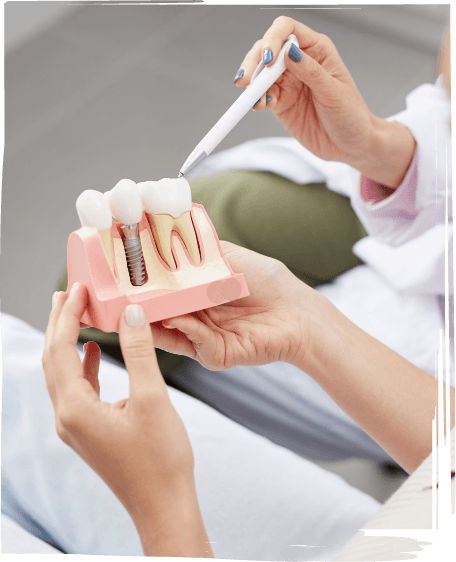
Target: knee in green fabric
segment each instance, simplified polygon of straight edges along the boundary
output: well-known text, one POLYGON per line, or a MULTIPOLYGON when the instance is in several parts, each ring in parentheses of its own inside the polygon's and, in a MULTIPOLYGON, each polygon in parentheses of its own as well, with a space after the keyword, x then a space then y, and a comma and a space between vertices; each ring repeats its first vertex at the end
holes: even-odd
POLYGON ((252 172, 236 171, 196 180, 192 185, 194 200, 204 205, 215 227, 220 238, 275 258, 286 264, 299 278, 312 286, 330 281, 339 274, 361 263, 351 251, 352 245, 366 234, 347 197, 329 190, 324 183, 299 185, 285 178, 269 172, 252 172))

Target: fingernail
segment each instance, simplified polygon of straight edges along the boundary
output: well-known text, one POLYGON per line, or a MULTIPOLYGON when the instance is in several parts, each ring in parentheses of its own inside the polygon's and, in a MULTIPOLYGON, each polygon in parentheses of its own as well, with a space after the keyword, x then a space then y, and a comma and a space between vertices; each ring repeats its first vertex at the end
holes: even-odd
POLYGON ((83 350, 85 354, 87 348, 88 342, 83 345, 83 350))
POLYGON ((266 97, 266 104, 270 102, 269 101, 273 100, 272 99, 272 97, 268 95, 266 97))
POLYGON ((236 74, 233 82, 237 82, 236 81, 244 76, 244 71, 242 68, 238 70, 236 74))
POLYGON ((131 327, 140 327, 145 325, 145 317, 144 312, 142 308, 139 304, 135 304, 126 306, 125 318, 127 325, 131 327))
POLYGON ((263 64, 266 65, 270 63, 273 59, 273 53, 271 49, 266 49, 263 54, 263 64))
POLYGON ((57 290, 56 293, 55 291, 52 297, 52 308, 54 307, 57 301, 57 300, 59 293, 57 290))
POLYGON ((300 49, 293 43, 292 44, 290 48, 289 47, 288 55, 291 60, 295 62, 300 62, 302 58, 302 53, 300 49))
POLYGON ((72 286, 70 292, 70 296, 74 295, 74 294, 79 286, 80 284, 79 282, 75 282, 72 286))
POLYGON ((261 99, 260 99, 252 106, 252 110, 254 108, 260 103, 261 99))

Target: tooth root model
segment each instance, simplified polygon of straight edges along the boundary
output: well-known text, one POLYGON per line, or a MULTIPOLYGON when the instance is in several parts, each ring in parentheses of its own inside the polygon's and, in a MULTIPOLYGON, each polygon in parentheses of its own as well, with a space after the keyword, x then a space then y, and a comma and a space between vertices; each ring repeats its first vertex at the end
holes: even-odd
POLYGON ((158 181, 150 181, 139 183, 138 187, 141 194, 143 205, 148 217, 158 250, 162 258, 173 271, 177 268, 171 248, 172 231, 177 232, 183 241, 191 259, 198 266, 201 262, 201 257, 197 239, 191 216, 192 203, 190 186, 186 178, 173 179, 165 178, 158 181))
POLYGON ((90 226, 98 229, 102 244, 107 258, 112 271, 114 273, 111 233, 112 219, 110 205, 102 193, 95 190, 86 190, 80 194, 76 202, 76 208, 82 226, 90 226))
POLYGON ((120 226, 131 284, 135 286, 142 286, 146 281, 146 274, 143 254, 139 232, 139 223, 142 217, 142 204, 141 195, 135 182, 128 179, 123 179, 117 183, 115 187, 103 195, 108 199, 112 214, 112 216, 124 226, 120 226))

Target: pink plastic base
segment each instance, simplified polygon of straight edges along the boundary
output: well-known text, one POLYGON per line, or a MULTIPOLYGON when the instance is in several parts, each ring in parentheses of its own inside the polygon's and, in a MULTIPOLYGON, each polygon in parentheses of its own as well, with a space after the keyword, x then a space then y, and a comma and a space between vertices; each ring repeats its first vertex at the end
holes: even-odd
MULTIPOLYGON (((70 234, 68 242, 68 293, 74 283, 78 281, 87 287, 89 295, 88 307, 82 318, 82 322, 106 332, 118 332, 120 317, 128 304, 140 303, 143 308, 149 323, 205 309, 250 295, 243 275, 234 273, 225 259, 215 230, 202 205, 194 204, 192 206, 202 209, 212 229, 220 255, 231 274, 228 276, 211 282, 177 290, 162 289, 127 295, 122 292, 108 262, 97 230, 93 227, 83 227, 70 234)), ((202 255, 202 263, 199 267, 204 268, 206 264, 204 257, 204 245, 192 212, 192 217, 195 224, 202 255)), ((147 228, 153 240, 146 215, 144 213, 140 225, 140 230, 147 228)), ((112 237, 120 238, 117 225, 113 222, 111 232, 112 237)), ((168 269, 170 276, 174 274, 168 269)), ((154 251, 158 253, 154 244, 154 251)))

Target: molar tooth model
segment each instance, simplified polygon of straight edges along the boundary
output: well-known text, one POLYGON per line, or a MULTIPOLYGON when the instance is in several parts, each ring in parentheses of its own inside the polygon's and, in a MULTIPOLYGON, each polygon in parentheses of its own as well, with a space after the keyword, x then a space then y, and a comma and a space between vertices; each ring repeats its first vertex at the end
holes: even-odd
POLYGON ((216 232, 202 205, 192 204, 190 186, 185 178, 173 179, 166 178, 159 181, 147 181, 136 184, 130 180, 123 179, 111 190, 105 193, 92 190, 85 191, 78 197, 76 205, 82 228, 70 234, 68 245, 68 292, 77 280, 87 286, 90 303, 81 321, 107 332, 117 331, 121 315, 127 304, 138 303, 142 305, 148 321, 153 322, 222 304, 249 295, 248 289, 243 275, 234 273, 224 258, 216 232), (129 244, 133 238, 135 246, 133 251, 129 244))
POLYGON ((176 269, 171 247, 171 239, 173 231, 177 232, 183 241, 192 261, 198 265, 201 261, 197 240, 191 218, 192 203, 190 186, 186 178, 174 179, 165 178, 159 181, 149 181, 138 184, 144 206, 160 255, 172 270, 176 269))

